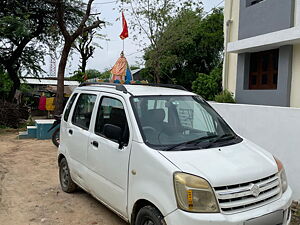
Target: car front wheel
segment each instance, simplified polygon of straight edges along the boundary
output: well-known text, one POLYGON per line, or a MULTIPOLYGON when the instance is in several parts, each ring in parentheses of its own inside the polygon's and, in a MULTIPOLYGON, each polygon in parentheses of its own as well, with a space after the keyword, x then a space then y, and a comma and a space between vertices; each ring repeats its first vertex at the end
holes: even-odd
POLYGON ((141 208, 137 215, 135 223, 135 225, 166 225, 166 224, 162 215, 157 209, 151 206, 146 206, 142 208, 141 208))

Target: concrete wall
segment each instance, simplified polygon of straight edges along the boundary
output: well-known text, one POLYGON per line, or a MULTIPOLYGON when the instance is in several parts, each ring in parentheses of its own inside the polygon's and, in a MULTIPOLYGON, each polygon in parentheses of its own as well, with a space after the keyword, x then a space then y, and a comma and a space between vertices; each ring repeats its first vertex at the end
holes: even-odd
POLYGON ((216 110, 229 124, 238 134, 248 139, 264 148, 273 154, 281 160, 285 167, 290 185, 294 192, 294 197, 296 200, 300 200, 300 109, 279 107, 265 106, 250 105, 228 104, 210 103, 216 110))
POLYGON ((291 28, 294 24, 294 16, 295 0, 265 0, 256 4, 251 6, 248 3, 252 0, 240 0, 240 12, 239 35, 239 39, 243 39, 268 33, 285 29, 291 28))
POLYGON ((293 57, 292 76, 291 87, 290 106, 292 107, 296 107, 300 108, 300 44, 296 45, 294 45, 293 53, 293 57))
MULTIPOLYGON (((233 42, 238 40, 239 17, 239 1, 235 0, 225 0, 224 13, 224 24, 225 44, 224 42, 225 46, 227 42, 233 42), (229 27, 226 26, 226 22, 230 19, 232 21, 229 27), (229 28, 228 37, 226 37, 227 31, 229 28)), ((233 93, 235 93, 236 88, 237 58, 237 54, 228 53, 228 55, 226 65, 224 65, 224 69, 226 66, 226 74, 227 78, 226 89, 227 89, 233 93)), ((222 72, 225 72, 225 68, 224 71, 222 72)), ((224 62, 225 64, 225 59, 224 62)))
POLYGON ((291 80, 292 72, 293 50, 293 46, 283 46, 279 48, 279 59, 278 76, 278 80, 277 89, 273 90, 249 90, 249 81, 250 53, 245 53, 239 54, 238 58, 237 73, 236 99, 238 103, 279 106, 290 106, 290 98, 291 80))

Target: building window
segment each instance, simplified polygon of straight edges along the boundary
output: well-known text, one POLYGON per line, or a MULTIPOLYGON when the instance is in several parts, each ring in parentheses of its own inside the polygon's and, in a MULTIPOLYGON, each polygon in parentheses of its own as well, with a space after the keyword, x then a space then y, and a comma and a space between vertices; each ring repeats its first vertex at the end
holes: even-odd
POLYGON ((265 0, 246 0, 246 7, 248 7, 254 5, 263 1, 265 0))
POLYGON ((277 89, 278 77, 278 65, 279 53, 279 49, 274 50, 266 51, 263 52, 251 53, 250 58, 250 63, 249 84, 249 89, 277 89))

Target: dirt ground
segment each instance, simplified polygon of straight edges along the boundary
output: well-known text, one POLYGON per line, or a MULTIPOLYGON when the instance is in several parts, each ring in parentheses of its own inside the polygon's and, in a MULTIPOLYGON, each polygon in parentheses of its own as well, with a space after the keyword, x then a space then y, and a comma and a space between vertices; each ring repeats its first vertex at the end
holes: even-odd
POLYGON ((59 185, 56 155, 56 149, 50 141, 26 140, 16 140, 16 133, 2 133, 0 136, 0 225, 34 225, 38 224, 53 225, 82 225, 96 224, 103 225, 125 225, 126 223, 105 207, 89 195, 82 191, 77 192, 74 194, 67 194, 62 191, 59 185))
MULTIPOLYGON (((59 184, 56 154, 57 150, 50 141, 28 140, 16 140, 17 133, 0 133, 0 225, 35 225, 39 224, 52 225, 92 225, 96 224, 103 225, 123 225, 127 224, 104 206, 89 195, 82 191, 79 191, 73 194, 67 194, 62 191, 59 184)), ((294 210, 294 216, 292 225, 300 225, 300 205, 295 205, 294 210)))

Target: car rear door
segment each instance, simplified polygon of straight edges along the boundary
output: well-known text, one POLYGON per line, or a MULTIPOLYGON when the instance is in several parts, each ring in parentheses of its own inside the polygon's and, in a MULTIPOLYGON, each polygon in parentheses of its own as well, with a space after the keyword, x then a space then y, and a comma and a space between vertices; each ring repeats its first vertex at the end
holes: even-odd
POLYGON ((86 187, 86 183, 85 178, 86 174, 87 154, 88 143, 90 134, 90 125, 94 107, 97 97, 97 93, 93 92, 85 92, 79 94, 74 108, 73 113, 66 131, 66 135, 68 136, 68 141, 69 165, 71 170, 72 178, 84 187, 86 187))
POLYGON ((69 144, 69 135, 67 135, 68 127, 69 129, 69 124, 71 121, 71 117, 74 106, 75 105, 78 94, 79 93, 73 93, 68 102, 65 108, 64 113, 61 120, 60 129, 60 141, 59 148, 61 153, 66 154, 66 150, 69 144))
POLYGON ((90 177, 89 184, 95 195, 105 203, 113 208, 121 214, 122 216, 127 217, 126 207, 127 205, 127 190, 128 168, 131 146, 131 141, 132 137, 131 130, 131 125, 127 108, 124 99, 120 96, 112 94, 103 94, 99 100, 94 126, 91 131, 91 134, 89 138, 89 144, 87 157, 88 165, 90 172, 90 177), (105 136, 103 131, 105 124, 111 124, 121 128, 125 145, 122 149, 119 149, 119 143, 115 140, 111 140, 105 136))

